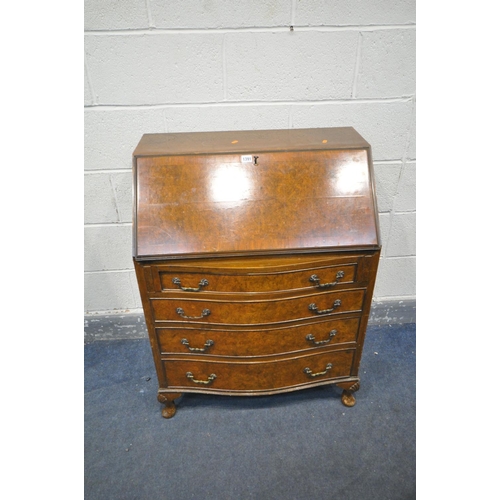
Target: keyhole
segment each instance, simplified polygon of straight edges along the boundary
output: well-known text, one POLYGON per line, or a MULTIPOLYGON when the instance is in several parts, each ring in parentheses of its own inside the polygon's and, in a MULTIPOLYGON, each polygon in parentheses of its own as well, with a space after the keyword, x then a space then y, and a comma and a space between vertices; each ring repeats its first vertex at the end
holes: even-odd
POLYGON ((254 165, 257 165, 257 161, 259 157, 260 156, 255 156, 253 157, 254 159, 254 165))

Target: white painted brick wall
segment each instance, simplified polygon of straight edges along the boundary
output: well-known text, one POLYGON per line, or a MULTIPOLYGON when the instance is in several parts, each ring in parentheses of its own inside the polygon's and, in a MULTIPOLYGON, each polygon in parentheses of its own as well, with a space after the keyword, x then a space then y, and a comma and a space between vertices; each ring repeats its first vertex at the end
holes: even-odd
POLYGON ((84 159, 86 171, 101 171, 111 169, 132 169, 132 154, 135 147, 143 134, 164 131, 165 127, 165 119, 164 110, 155 108, 139 109, 134 107, 104 108, 96 106, 86 107, 84 115, 85 143, 84 159))
POLYGON ((290 119, 293 128, 307 128, 337 126, 352 126, 371 144, 373 152, 373 159, 377 161, 402 160, 405 156, 407 147, 410 123, 412 119, 414 104, 411 99, 391 100, 383 100, 363 101, 351 100, 332 103, 328 102, 291 106, 290 119))
POLYGON ((415 0, 298 0, 293 3, 297 6, 295 15, 297 24, 309 26, 354 26, 415 24, 415 0))
POLYGON ((149 28, 149 23, 148 14, 145 1, 143 0, 85 0, 85 4, 84 21, 86 30, 111 30, 128 29, 149 28))
POLYGON ((378 163, 374 165, 375 177, 375 181, 377 189, 377 200, 379 213, 383 213, 390 212, 392 208, 394 198, 397 194, 401 173, 401 164, 399 161, 394 163, 378 163))
POLYGON ((396 97, 415 94, 415 70, 416 64, 415 29, 398 29, 381 31, 365 32, 360 33, 361 55, 357 77, 355 97, 364 98, 396 97))
POLYGON ((203 29, 210 28, 276 27, 289 25, 291 4, 290 0, 254 0, 250 2, 238 0, 214 0, 210 1, 190 0, 149 0, 151 11, 152 25, 157 28, 175 28, 186 29, 199 28, 203 29))
POLYGON ((227 100, 232 101, 296 101, 298 96, 303 100, 346 99, 351 97, 358 36, 356 32, 349 31, 331 32, 302 32, 298 31, 278 32, 229 33, 225 35, 225 45, 227 100))
POLYGON ((85 0, 85 67, 84 71, 85 137, 85 311, 90 313, 141 309, 141 305, 131 259, 132 152, 143 133, 166 132, 354 126, 372 145, 377 187, 383 250, 374 299, 415 299, 416 219, 415 56, 415 0, 258 0, 251 2, 224 0, 85 0))
POLYGON ((185 33, 181 35, 163 32, 150 34, 87 35, 85 39, 87 67, 91 75, 94 94, 97 105, 126 105, 163 104, 167 102, 217 102, 224 99, 222 64, 223 53, 222 49, 223 35, 210 33, 202 34, 185 33))
POLYGON ((131 203, 132 195, 132 173, 129 169, 128 171, 104 172, 87 172, 84 179, 85 199, 84 209, 85 223, 88 224, 117 223, 132 222, 132 207, 131 203))
POLYGON ((95 248, 95 251, 85 253, 84 266, 86 271, 91 272, 110 271, 115 270, 117 271, 130 268, 130 254, 132 246, 132 237, 131 224, 120 224, 106 225, 90 225, 85 228, 84 236, 85 246, 88 248, 95 248))

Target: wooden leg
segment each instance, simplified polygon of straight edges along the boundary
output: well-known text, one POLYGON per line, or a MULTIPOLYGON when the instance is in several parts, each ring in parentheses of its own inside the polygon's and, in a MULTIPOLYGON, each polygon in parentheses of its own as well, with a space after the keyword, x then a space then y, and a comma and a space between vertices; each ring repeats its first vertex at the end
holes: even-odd
POLYGON ((349 383, 349 385, 341 384, 336 384, 340 387, 344 389, 341 396, 341 400, 344 405, 348 407, 352 407, 356 404, 356 400, 353 393, 358 390, 360 386, 359 381, 353 383, 349 383))
POLYGON ((165 418, 171 418, 175 415, 176 411, 176 407, 174 401, 175 399, 179 398, 182 394, 172 393, 159 393, 157 397, 159 402, 166 405, 162 410, 162 416, 165 418))

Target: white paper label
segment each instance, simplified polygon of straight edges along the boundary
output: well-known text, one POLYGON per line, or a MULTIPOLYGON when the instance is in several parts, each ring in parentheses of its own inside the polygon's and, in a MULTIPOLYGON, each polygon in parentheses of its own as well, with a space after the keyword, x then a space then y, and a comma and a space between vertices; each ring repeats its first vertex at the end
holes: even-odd
POLYGON ((244 163, 252 162, 252 155, 242 155, 241 158, 241 162, 244 163))

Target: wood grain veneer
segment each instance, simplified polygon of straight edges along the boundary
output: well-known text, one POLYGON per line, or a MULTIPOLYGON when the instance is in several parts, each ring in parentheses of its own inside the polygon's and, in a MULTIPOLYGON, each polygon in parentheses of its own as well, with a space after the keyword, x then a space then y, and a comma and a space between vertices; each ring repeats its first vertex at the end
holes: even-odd
POLYGON ((353 128, 344 128, 144 135, 134 153, 134 187, 133 258, 159 383, 158 400, 166 405, 161 414, 170 419, 175 413, 174 400, 185 392, 239 395, 271 394, 326 384, 335 384, 343 389, 342 401, 347 407, 355 404, 353 393, 360 387, 358 373, 381 247, 370 146, 353 128))

